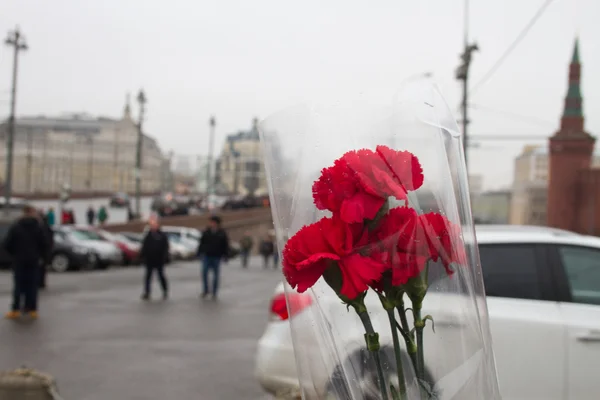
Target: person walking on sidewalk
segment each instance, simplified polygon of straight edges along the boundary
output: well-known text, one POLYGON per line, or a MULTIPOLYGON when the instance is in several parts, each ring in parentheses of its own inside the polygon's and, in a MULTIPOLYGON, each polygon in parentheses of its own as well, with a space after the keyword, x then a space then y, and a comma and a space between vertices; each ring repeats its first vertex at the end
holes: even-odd
POLYGON ((96 215, 96 213, 93 207, 93 206, 90 205, 86 213, 86 217, 87 219, 88 225, 93 226, 95 221, 96 215))
POLYGON ((105 206, 101 206, 98 212, 98 213, 97 217, 100 224, 102 226, 105 224, 109 217, 108 213, 105 206))
POLYGON ((266 269, 268 266, 270 258, 273 256, 275 248, 274 247, 274 243, 273 239, 271 235, 266 235, 263 239, 261 243, 259 248, 259 252, 263 258, 263 267, 266 269))
POLYGON ((46 257, 49 250, 46 235, 40 223, 36 209, 26 204, 23 210, 23 216, 10 227, 3 244, 6 251, 13 258, 13 277, 14 281, 13 292, 13 302, 11 311, 6 314, 7 319, 17 319, 22 312, 26 313, 32 318, 38 318, 37 301, 40 267, 40 260, 46 257))
POLYGON ((199 245, 197 253, 202 260, 202 271, 203 287, 202 298, 206 298, 211 293, 214 300, 216 299, 219 285, 220 271, 220 265, 222 260, 226 261, 229 251, 229 240, 227 234, 221 226, 221 218, 217 216, 212 216, 209 221, 209 227, 203 233, 199 245), (209 291, 209 283, 208 285, 209 272, 212 272, 212 291, 209 291))
POLYGON ((149 221, 149 230, 143 240, 140 256, 145 265, 145 275, 144 290, 142 296, 142 300, 149 300, 151 292, 151 284, 154 271, 157 272, 160 283, 163 293, 163 299, 168 299, 168 283, 165 275, 164 268, 169 256, 169 243, 167 235, 161 229, 157 217, 152 217, 149 221))
POLYGON ((53 207, 50 207, 48 211, 45 216, 45 219, 50 227, 53 227, 55 224, 56 223, 56 219, 55 212, 53 207))
POLYGON ((247 269, 249 256, 252 250, 253 244, 253 240, 249 232, 245 232, 245 233, 240 242, 242 262, 242 266, 247 269))

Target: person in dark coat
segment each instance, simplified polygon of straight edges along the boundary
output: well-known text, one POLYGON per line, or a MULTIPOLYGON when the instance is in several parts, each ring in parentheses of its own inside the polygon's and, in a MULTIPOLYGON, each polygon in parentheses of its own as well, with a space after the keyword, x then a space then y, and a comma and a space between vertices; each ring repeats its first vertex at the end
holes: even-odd
POLYGON ((197 252, 202 261, 202 270, 203 286, 202 299, 212 293, 213 299, 216 299, 219 285, 220 271, 220 267, 221 261, 226 260, 229 252, 229 240, 225 231, 221 226, 221 218, 217 216, 212 216, 209 221, 209 227, 203 232, 197 252), (212 291, 209 291, 209 286, 208 282, 209 276, 209 272, 212 272, 212 291))
POLYGON ((169 257, 169 241, 167 235, 161 229, 157 217, 152 217, 149 221, 149 230, 143 240, 140 256, 145 266, 145 274, 144 291, 142 295, 142 300, 149 300, 151 292, 151 282, 154 271, 157 272, 160 283, 163 293, 163 299, 168 299, 168 283, 164 271, 165 265, 169 257))
POLYGON ((86 215, 87 221, 90 226, 94 225, 96 214, 94 209, 93 206, 90 205, 86 213, 86 215))
POLYGON ((33 318, 38 318, 37 301, 40 266, 40 260, 45 258, 49 250, 47 238, 35 208, 26 205, 23 210, 24 215, 10 227, 3 244, 6 251, 13 259, 13 276, 14 280, 13 295, 13 302, 11 311, 6 314, 6 318, 15 319, 19 317, 22 311, 33 318))
POLYGON ((53 231, 47 220, 44 217, 43 210, 40 213, 40 221, 43 231, 46 236, 47 245, 47 249, 46 253, 41 261, 40 267, 40 271, 39 288, 42 289, 46 288, 46 284, 47 266, 51 261, 52 250, 54 245, 54 240, 53 231))

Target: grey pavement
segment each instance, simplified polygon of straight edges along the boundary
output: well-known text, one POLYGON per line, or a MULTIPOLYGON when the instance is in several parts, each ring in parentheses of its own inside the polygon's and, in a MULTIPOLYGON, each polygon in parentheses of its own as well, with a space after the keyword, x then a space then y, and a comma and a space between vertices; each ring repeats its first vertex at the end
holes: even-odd
MULTIPOLYGON (((267 398, 253 377, 254 358, 257 342, 267 322, 270 299, 276 284, 282 279, 280 271, 263 269, 258 259, 254 259, 249 269, 242 269, 236 260, 222 266, 222 283, 218 301, 202 300, 198 297, 200 286, 198 262, 174 264, 166 268, 171 287, 171 298, 166 301, 161 301, 157 281, 154 287, 154 299, 149 302, 141 302, 142 268, 113 269, 100 272, 79 272, 49 275, 49 288, 40 297, 40 319, 36 321, 0 321, 0 369, 10 369, 25 365, 52 374, 57 380, 60 392, 65 400, 148 399, 190 399, 215 400, 267 398)), ((9 308, 11 275, 3 272, 0 276, 0 303, 9 308)))

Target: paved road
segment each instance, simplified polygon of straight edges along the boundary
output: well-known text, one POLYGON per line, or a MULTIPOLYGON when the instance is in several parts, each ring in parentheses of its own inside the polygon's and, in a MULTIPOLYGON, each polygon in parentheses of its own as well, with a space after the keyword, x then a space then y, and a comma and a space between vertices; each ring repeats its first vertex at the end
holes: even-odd
MULTIPOLYGON (((241 269, 238 260, 223 266, 223 283, 219 301, 199 300, 199 285, 197 262, 169 266, 167 271, 171 284, 171 298, 167 301, 158 300, 160 292, 155 288, 155 300, 146 303, 139 300, 142 270, 136 268, 49 276, 49 290, 41 296, 40 320, 29 322, 0 320, 0 369, 9 369, 24 365, 45 371, 55 376, 64 400, 149 399, 190 399, 215 400, 267 398, 253 378, 253 362, 256 344, 267 321, 270 296, 281 276, 278 271, 262 269, 256 258, 248 270, 241 269)), ((0 303, 9 305, 10 275, 3 273, 0 277, 0 303)))

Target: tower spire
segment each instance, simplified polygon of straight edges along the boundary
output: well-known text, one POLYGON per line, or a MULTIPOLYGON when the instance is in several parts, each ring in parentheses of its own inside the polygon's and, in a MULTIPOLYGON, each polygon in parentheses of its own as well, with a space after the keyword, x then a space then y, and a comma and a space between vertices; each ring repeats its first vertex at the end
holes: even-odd
POLYGON ((580 63, 579 52, 579 39, 580 38, 576 37, 574 46, 572 58, 571 63, 575 63, 578 64, 580 63))
POLYGON ((573 51, 569 68, 569 74, 568 89, 564 105, 564 109, 561 121, 561 131, 567 134, 576 134, 584 132, 584 119, 582 107, 583 100, 581 90, 581 67, 579 49, 579 41, 576 37, 574 45, 573 51))

